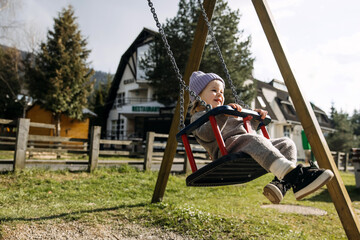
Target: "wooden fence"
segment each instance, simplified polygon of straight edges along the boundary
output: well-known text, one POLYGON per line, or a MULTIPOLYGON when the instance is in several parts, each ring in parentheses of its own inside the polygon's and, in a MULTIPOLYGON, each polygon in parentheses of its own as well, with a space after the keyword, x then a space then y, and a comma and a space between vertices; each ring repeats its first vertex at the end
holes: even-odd
POLYGON ((350 153, 340 152, 333 152, 333 151, 331 152, 338 170, 342 170, 346 172, 348 171, 350 165, 352 165, 352 162, 350 156, 351 156, 350 153))
MULTIPOLYGON (((45 166, 56 166, 57 169, 61 165, 65 165, 65 168, 75 168, 91 172, 100 165, 105 166, 117 166, 121 164, 126 164, 135 165, 145 170, 158 169, 162 159, 168 136, 167 134, 160 134, 152 132, 147 133, 147 138, 145 142, 139 139, 127 140, 117 140, 101 139, 100 135, 101 131, 101 127, 95 125, 91 130, 91 134, 89 139, 83 139, 64 137, 37 135, 30 135, 28 130, 32 127, 55 129, 54 124, 31 123, 29 119, 20 119, 16 121, 0 119, 0 126, 13 126, 16 130, 9 136, 0 136, 0 146, 5 146, 7 150, 14 151, 14 160, 0 160, 0 164, 5 164, 12 165, 12 170, 17 170, 24 169, 26 165, 45 166), (142 158, 138 160, 100 160, 100 156, 124 156, 142 158), (60 157, 68 154, 72 154, 76 156, 82 156, 83 160, 62 160, 60 157)), ((176 156, 174 160, 174 171, 179 172, 189 172, 190 170, 183 145, 179 144, 176 156)), ((204 149, 193 140, 192 145, 195 157, 197 157, 199 165, 210 161, 204 149)))
MULTIPOLYGON (((153 132, 148 132, 147 137, 144 160, 144 170, 150 170, 152 165, 156 164, 160 164, 162 160, 168 137, 168 134, 161 134, 153 132)), ((194 138, 189 138, 190 140, 192 150, 197 163, 200 165, 208 163, 211 161, 205 149, 196 142, 194 138)), ((173 163, 173 165, 183 165, 183 168, 179 171, 188 173, 191 172, 191 169, 187 159, 187 157, 184 146, 179 142, 176 153, 173 163)))
POLYGON ((20 119, 16 121, 0 119, 0 145, 2 150, 7 150, 14 151, 14 159, 0 160, 0 164, 11 164, 13 170, 24 169, 26 164, 37 165, 57 165, 76 166, 89 171, 93 171, 99 164, 104 165, 135 164, 143 164, 143 160, 137 161, 129 161, 107 160, 99 161, 98 156, 135 156, 143 153, 137 149, 141 148, 142 142, 138 140, 126 141, 100 139, 100 127, 94 127, 92 130, 93 133, 90 139, 84 139, 63 137, 36 135, 29 135, 29 131, 30 127, 46 128, 55 129, 54 124, 47 124, 30 122, 29 119, 20 119), (83 158, 88 158, 88 160, 60 160, 59 157, 70 153, 83 158), (31 158, 41 158, 41 156, 48 159, 28 159, 31 158), (7 131, 3 129, 8 128, 7 131))
MULTIPOLYGON (((16 131, 11 134, 6 134, 0 133, 0 146, 6 149, 14 151, 14 160, 0 160, 1 164, 11 164, 14 170, 24 169, 26 164, 39 165, 43 164, 52 165, 80 166, 90 172, 97 168, 99 165, 106 166, 115 166, 121 164, 126 164, 137 165, 145 170, 151 170, 155 165, 157 169, 161 163, 168 137, 168 134, 160 134, 153 132, 148 132, 145 143, 141 140, 115 140, 101 139, 100 135, 101 131, 101 127, 95 125, 91 130, 91 134, 90 139, 83 139, 63 137, 36 135, 29 135, 29 130, 31 127, 55 129, 54 124, 47 124, 31 122, 29 119, 20 119, 16 121, 0 119, 0 132, 6 126, 15 126, 16 131), (118 160, 99 160, 99 156, 129 156, 143 158, 143 160, 120 161, 118 160), (83 160, 59 160, 60 156, 68 153, 82 155, 83 160), (52 154, 56 159, 45 160, 37 159, 28 159, 40 155, 52 154)), ((175 158, 173 162, 178 172, 191 172, 184 148, 179 142, 175 158)), ((339 170, 348 171, 349 166, 353 166, 351 156, 356 156, 353 154, 338 152, 332 152, 335 162, 339 170)), ((197 164, 201 165, 206 164, 211 161, 205 150, 193 139, 190 138, 190 142, 197 164)))

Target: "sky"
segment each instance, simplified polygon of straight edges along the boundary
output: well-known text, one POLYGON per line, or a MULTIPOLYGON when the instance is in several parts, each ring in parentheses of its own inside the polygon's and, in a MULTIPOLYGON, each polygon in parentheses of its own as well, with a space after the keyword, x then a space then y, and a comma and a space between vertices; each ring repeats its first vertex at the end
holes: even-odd
MULTIPOLYGON (((339 1, 335 0, 318 0, 314 1, 298 0, 266 0, 272 14, 280 40, 303 96, 329 114, 332 104, 337 109, 352 114, 355 109, 360 111, 360 101, 359 97, 360 81, 360 1, 356 0, 339 1)), ((88 48, 92 50, 90 57, 91 65, 95 70, 115 73, 121 57, 144 27, 157 30, 156 26, 146 0, 18 0, 20 4, 15 16, 36 39, 44 41, 48 30, 52 30, 54 21, 61 9, 71 4, 74 8, 82 35, 88 39, 88 48)), ((244 31, 244 36, 251 36, 252 40, 251 52, 255 59, 253 76, 257 79, 268 82, 274 79, 283 80, 252 3, 251 0, 227 0, 231 10, 239 9, 241 16, 239 29, 244 31)), ((174 18, 178 9, 178 0, 152 0, 160 22, 165 23, 166 18, 174 18)))

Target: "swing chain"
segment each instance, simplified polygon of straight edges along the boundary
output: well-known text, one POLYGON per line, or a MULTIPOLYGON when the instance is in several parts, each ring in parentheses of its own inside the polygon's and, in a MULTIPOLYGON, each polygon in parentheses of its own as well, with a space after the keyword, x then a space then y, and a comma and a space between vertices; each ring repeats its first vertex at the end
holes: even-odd
POLYGON ((217 53, 223 67, 224 72, 226 76, 227 80, 230 85, 232 92, 233 95, 236 103, 246 107, 247 108, 249 108, 249 106, 239 99, 239 97, 236 91, 236 87, 234 85, 224 59, 219 46, 215 37, 212 27, 210 23, 207 15, 202 3, 201 4, 201 0, 198 0, 198 3, 200 7, 202 14, 207 25, 211 38, 212 41, 217 53))
POLYGON ((159 21, 157 16, 156 11, 151 0, 148 0, 148 5, 150 8, 152 13, 163 42, 166 49, 168 55, 172 64, 173 70, 174 70, 178 80, 179 80, 180 92, 180 97, 179 95, 180 103, 180 115, 179 128, 180 130, 184 128, 185 128, 184 111, 185 113, 184 106, 184 90, 186 90, 190 95, 194 97, 196 101, 199 101, 201 105, 205 107, 207 111, 211 109, 211 106, 201 99, 194 91, 190 90, 182 78, 182 76, 174 58, 173 53, 167 40, 166 35, 159 21))

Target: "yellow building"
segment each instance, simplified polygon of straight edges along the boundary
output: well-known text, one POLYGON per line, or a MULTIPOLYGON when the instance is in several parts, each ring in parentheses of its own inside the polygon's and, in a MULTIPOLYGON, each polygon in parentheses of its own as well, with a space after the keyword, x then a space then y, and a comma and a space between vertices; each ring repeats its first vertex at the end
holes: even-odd
MULTIPOLYGON (((83 121, 72 119, 64 115, 61 116, 61 120, 60 125, 61 129, 60 134, 61 137, 69 137, 74 138, 87 139, 89 134, 89 120, 88 116, 94 114, 94 113, 86 109, 82 112, 86 115, 83 121)), ((45 123, 50 124, 55 124, 55 120, 51 112, 41 108, 38 104, 34 104, 31 108, 27 109, 26 118, 29 118, 31 122, 45 123)), ((54 136, 54 130, 50 129, 31 127, 29 134, 38 135, 43 135, 54 136)))

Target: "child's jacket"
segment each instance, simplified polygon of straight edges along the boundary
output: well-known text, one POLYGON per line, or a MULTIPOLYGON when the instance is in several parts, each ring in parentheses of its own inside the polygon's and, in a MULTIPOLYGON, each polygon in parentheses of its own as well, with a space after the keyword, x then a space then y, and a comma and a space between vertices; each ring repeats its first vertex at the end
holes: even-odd
MULTIPOLYGON (((247 134, 246 130, 243 125, 243 119, 240 117, 225 116, 224 114, 220 114, 215 117, 223 138, 225 143, 236 141, 239 135, 247 134)), ((193 132, 198 143, 202 145, 211 156, 214 159, 221 157, 221 153, 219 152, 219 148, 213 131, 211 125, 210 121, 208 121, 193 132)), ((191 118, 191 122, 195 121, 206 113, 206 111, 201 111, 194 114, 191 118)), ((259 121, 251 121, 253 129, 257 129, 259 121)), ((229 151, 232 149, 226 149, 229 151)))

